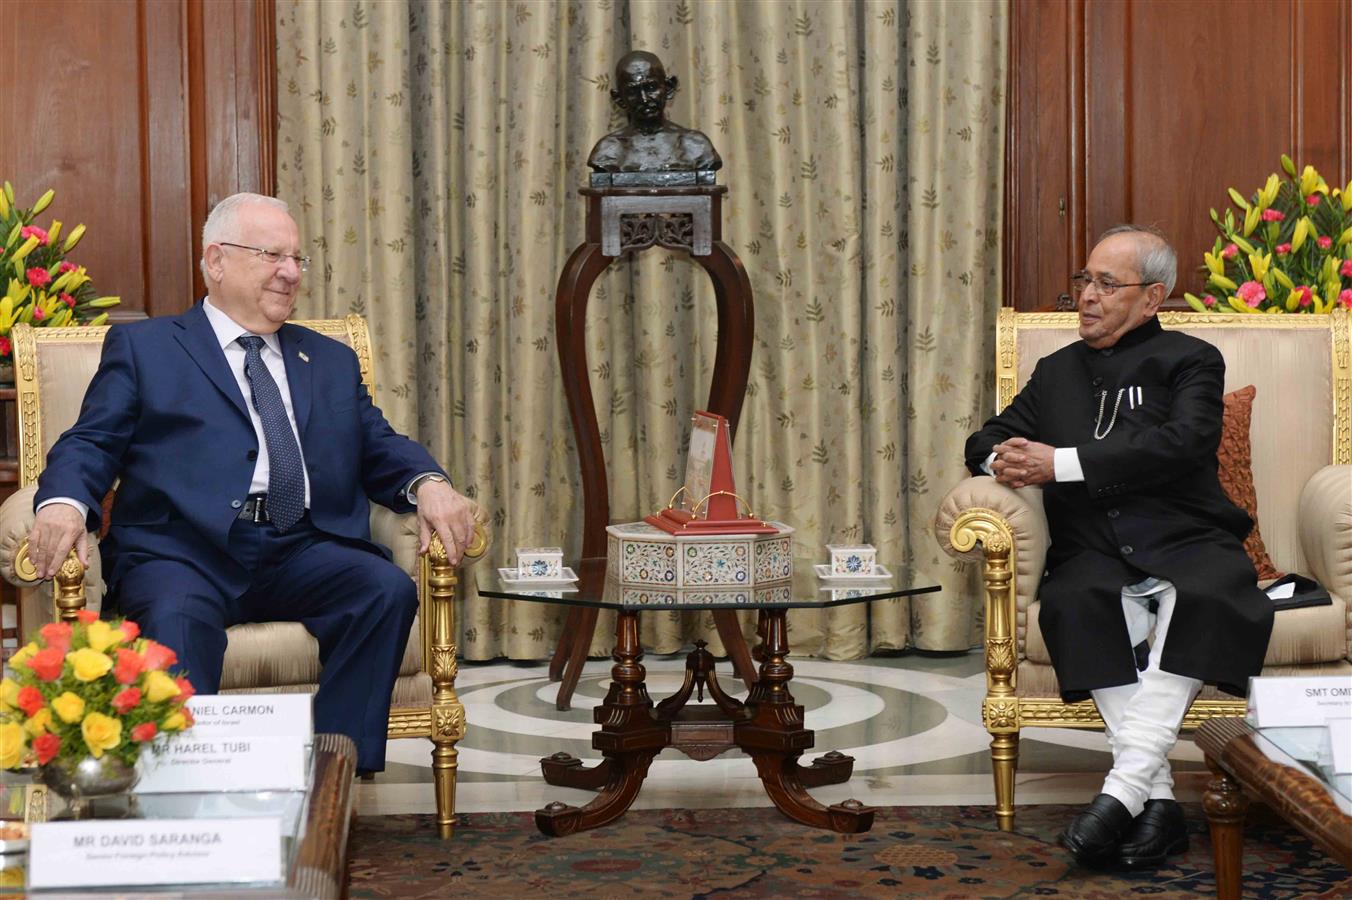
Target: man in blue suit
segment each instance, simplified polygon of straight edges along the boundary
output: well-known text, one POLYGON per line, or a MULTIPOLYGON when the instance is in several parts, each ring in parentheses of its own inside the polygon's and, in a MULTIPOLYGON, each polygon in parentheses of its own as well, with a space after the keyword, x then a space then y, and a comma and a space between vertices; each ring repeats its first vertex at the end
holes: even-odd
POLYGON ((73 546, 87 564, 87 532, 98 529, 101 499, 120 477, 107 538, 101 543, 109 600, 150 636, 173 649, 200 693, 218 691, 228 626, 255 621, 299 620, 317 638, 323 669, 314 708, 316 730, 349 734, 357 744, 359 770, 383 770, 389 700, 417 607, 415 584, 369 536, 369 500, 418 517, 423 552, 435 532, 456 562, 473 534, 473 509, 423 447, 392 429, 363 386, 355 354, 346 345, 288 323, 307 258, 300 255, 299 230, 282 201, 253 194, 237 194, 216 205, 204 226, 201 266, 208 288, 206 300, 181 315, 115 326, 108 331, 99 368, 89 386, 78 420, 53 446, 36 495, 29 554, 42 577, 52 577, 73 546))

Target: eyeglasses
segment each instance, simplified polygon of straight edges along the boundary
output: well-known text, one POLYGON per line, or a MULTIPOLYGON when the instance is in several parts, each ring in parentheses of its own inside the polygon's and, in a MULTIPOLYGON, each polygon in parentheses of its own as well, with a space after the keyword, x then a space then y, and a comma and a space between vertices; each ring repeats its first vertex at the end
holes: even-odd
POLYGON ((262 248, 222 241, 218 244, 251 251, 269 264, 276 265, 287 259, 294 261, 302 273, 307 272, 311 260, 309 256, 292 255, 262 248))
POLYGON ((1081 294, 1092 285, 1100 297, 1110 297, 1120 288, 1127 287, 1152 285, 1161 282, 1118 283, 1111 280, 1092 278, 1085 272, 1081 272, 1072 276, 1071 281, 1072 287, 1076 295, 1081 294))

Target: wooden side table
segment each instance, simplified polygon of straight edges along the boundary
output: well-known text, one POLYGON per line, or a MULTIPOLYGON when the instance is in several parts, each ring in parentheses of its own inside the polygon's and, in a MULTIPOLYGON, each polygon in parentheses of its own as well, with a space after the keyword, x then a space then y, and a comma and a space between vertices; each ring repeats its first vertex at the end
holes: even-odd
MULTIPOLYGON (((608 484, 586 353, 586 311, 593 284, 605 269, 622 255, 656 246, 684 251, 710 275, 715 291, 718 320, 717 346, 707 409, 726 417, 734 439, 749 376, 754 330, 752 291, 746 272, 735 252, 721 240, 721 201, 728 188, 713 184, 682 187, 612 187, 580 189, 587 202, 585 241, 571 253, 561 273, 556 293, 556 338, 565 391, 582 474, 584 517, 582 559, 606 557, 606 527, 610 522, 608 484)), ((568 710, 599 617, 596 608, 574 608, 570 611, 548 672, 551 679, 561 681, 556 701, 557 709, 568 710)), ((738 674, 750 688, 755 682, 755 669, 733 610, 720 610, 712 613, 719 633, 738 674)))
POLYGON ((1240 718, 1213 718, 1200 725, 1193 738, 1203 753, 1214 776, 1202 799, 1210 826, 1218 892, 1220 900, 1237 900, 1241 897, 1243 825, 1248 803, 1246 792, 1262 799, 1284 819, 1345 867, 1352 868, 1352 798, 1339 795, 1333 787, 1310 774, 1273 742, 1240 718))

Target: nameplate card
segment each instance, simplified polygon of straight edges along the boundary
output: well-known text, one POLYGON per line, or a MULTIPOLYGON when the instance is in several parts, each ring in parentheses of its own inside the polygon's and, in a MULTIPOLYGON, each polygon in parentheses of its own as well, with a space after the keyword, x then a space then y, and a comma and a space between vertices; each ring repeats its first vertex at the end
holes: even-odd
POLYGON ((1352 676, 1310 676, 1306 677, 1256 677, 1251 679, 1248 703, 1248 720, 1256 728, 1322 726, 1330 719, 1352 717, 1352 676))
POLYGON ((191 730, 164 746, 160 753, 143 753, 138 764, 141 776, 136 788, 137 793, 172 793, 218 791, 304 790, 306 786, 305 743, 298 737, 236 737, 200 735, 191 730))
POLYGON ((298 737, 309 743, 312 736, 312 711, 313 695, 306 693, 256 694, 200 695, 192 697, 186 704, 196 721, 189 733, 194 736, 298 737))
POLYGON ((1331 743, 1331 766, 1335 775, 1345 775, 1352 774, 1352 718, 1329 719, 1328 726, 1331 743))
POLYGON ((33 824, 28 865, 28 888, 33 889, 220 883, 277 883, 283 879, 280 819, 259 817, 253 818, 139 820, 98 820, 33 824))

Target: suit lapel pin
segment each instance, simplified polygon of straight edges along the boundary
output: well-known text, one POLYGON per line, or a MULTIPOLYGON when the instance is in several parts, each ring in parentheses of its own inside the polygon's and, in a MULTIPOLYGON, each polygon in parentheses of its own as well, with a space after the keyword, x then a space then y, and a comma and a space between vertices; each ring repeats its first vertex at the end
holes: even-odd
POLYGON ((308 363, 310 360, 307 354, 302 351, 298 351, 298 357, 304 362, 308 363))

